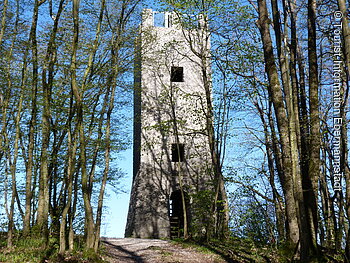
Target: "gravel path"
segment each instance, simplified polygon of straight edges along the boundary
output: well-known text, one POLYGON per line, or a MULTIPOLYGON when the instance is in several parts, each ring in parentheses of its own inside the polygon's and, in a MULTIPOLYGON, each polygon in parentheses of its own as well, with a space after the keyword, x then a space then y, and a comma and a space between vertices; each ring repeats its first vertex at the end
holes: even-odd
POLYGON ((103 238, 102 241, 106 248, 107 260, 112 263, 131 263, 129 262, 145 263, 211 263, 209 262, 218 263, 226 262, 217 255, 205 252, 200 252, 195 248, 190 247, 188 248, 184 248, 180 245, 165 240, 151 239, 123 238, 103 238))

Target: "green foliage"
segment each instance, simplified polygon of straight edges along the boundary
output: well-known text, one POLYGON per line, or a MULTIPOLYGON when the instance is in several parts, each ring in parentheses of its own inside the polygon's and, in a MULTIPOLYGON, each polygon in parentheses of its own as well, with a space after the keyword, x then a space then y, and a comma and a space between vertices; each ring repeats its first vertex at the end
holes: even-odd
POLYGON ((62 255, 58 254, 59 246, 57 242, 57 239, 51 238, 49 244, 45 249, 44 240, 35 235, 28 237, 24 238, 23 236, 17 235, 14 244, 13 248, 9 249, 6 246, 6 235, 2 235, 0 238, 0 262, 22 263, 25 262, 31 263, 44 262, 56 263, 61 262, 68 262, 73 263, 86 262, 84 263, 93 262, 100 263, 105 262, 101 258, 99 254, 90 249, 89 250, 85 250, 78 245, 79 237, 77 238, 77 242, 75 245, 76 248, 73 252, 62 255))
POLYGON ((42 258, 44 258, 46 254, 46 250, 44 248, 42 239, 27 237, 29 238, 19 238, 15 243, 13 248, 11 249, 6 248, 6 239, 1 237, 0 258, 0 262, 11 262, 15 263, 32 262, 40 262, 42 258))
POLYGON ((288 262, 283 260, 287 258, 277 249, 270 247, 257 247, 254 242, 250 240, 241 238, 236 238, 232 237, 225 241, 213 239, 207 242, 197 242, 193 240, 187 240, 177 239, 172 242, 179 244, 186 249, 190 247, 195 249, 198 251, 208 254, 214 253, 219 255, 228 262, 267 262, 267 258, 269 262, 288 262))
POLYGON ((209 249, 209 248, 205 246, 200 243, 198 243, 193 240, 186 240, 180 238, 174 239, 171 241, 176 244, 180 244, 182 248, 193 248, 200 252, 207 254, 211 254, 214 252, 209 249))
POLYGON ((255 202, 250 202, 246 204, 245 210, 242 211, 241 218, 241 224, 245 224, 242 230, 242 234, 255 242, 265 244, 269 243, 270 239, 269 226, 269 222, 267 222, 268 218, 264 215, 258 212, 258 211, 262 209, 258 206, 260 205, 255 202))
MULTIPOLYGON (((231 237, 225 241, 212 239, 207 242, 201 242, 196 239, 186 240, 180 238, 171 240, 174 243, 180 245, 184 248, 192 248, 200 252, 208 254, 215 254, 219 255, 228 262, 264 262, 283 263, 292 262, 295 250, 296 248, 287 243, 283 243, 277 246, 270 246, 266 245, 262 246, 258 246, 255 242, 247 238, 231 237)), ((312 262, 343 262, 344 257, 341 253, 334 251, 329 251, 324 249, 319 257, 312 262)))
POLYGON ((273 214, 273 208, 267 204, 262 204, 255 198, 251 196, 245 197, 241 195, 235 200, 235 206, 231 208, 231 220, 230 225, 233 235, 251 240, 253 242, 257 245, 264 245, 269 244, 273 245, 275 241, 274 234, 275 230, 273 214))
POLYGON ((85 260, 93 262, 103 262, 98 254, 92 249, 87 249, 89 250, 84 250, 81 255, 82 255, 82 259, 85 260))
POLYGON ((195 234, 195 237, 200 237, 198 236, 204 237, 210 229, 209 228, 212 224, 213 219, 211 215, 212 199, 213 201, 214 192, 209 190, 202 190, 192 195, 193 201, 191 205, 191 209, 193 213, 193 217, 191 221, 191 232, 195 234))

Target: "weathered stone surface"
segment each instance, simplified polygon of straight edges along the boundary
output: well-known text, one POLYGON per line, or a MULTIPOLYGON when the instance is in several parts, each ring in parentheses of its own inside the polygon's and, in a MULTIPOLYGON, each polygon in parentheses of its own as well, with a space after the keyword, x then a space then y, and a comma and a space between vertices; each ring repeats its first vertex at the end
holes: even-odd
POLYGON ((134 130, 134 172, 129 211, 125 233, 125 237, 154 238, 163 238, 170 237, 170 217, 173 211, 170 207, 172 193, 180 189, 180 179, 186 192, 189 196, 188 204, 189 218, 193 218, 191 195, 201 190, 207 189, 211 178, 208 141, 206 135, 206 105, 205 92, 202 77, 201 61, 195 52, 205 55, 209 48, 209 41, 202 41, 206 35, 199 29, 194 29, 190 32, 180 27, 175 14, 165 13, 165 27, 154 27, 153 10, 145 9, 143 13, 135 61, 134 130), (174 147, 171 146, 178 143, 183 144, 183 162, 173 162, 174 147), (183 67, 183 82, 178 82, 171 81, 172 67, 183 67))

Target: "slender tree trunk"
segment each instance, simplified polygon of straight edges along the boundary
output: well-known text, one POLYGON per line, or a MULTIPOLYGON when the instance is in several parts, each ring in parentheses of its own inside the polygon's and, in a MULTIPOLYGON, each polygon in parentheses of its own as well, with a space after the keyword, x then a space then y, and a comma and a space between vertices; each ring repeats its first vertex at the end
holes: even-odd
MULTIPOLYGON (((189 44, 191 51, 199 60, 199 65, 201 68, 202 77, 205 99, 205 113, 206 127, 205 127, 207 135, 211 161, 211 166, 214 176, 214 195, 212 207, 212 211, 211 212, 216 222, 214 226, 214 235, 224 239, 228 237, 228 232, 229 212, 228 201, 222 169, 221 159, 219 153, 218 144, 215 136, 212 95, 212 85, 210 71, 210 65, 209 61, 210 57, 210 35, 206 16, 203 15, 200 28, 197 32, 197 41, 193 41, 193 39, 183 31, 183 35, 189 44), (222 206, 222 211, 218 211, 218 201, 222 201, 220 206, 222 206), (217 226, 222 226, 218 230, 217 226)), ((212 227, 210 223, 209 224, 208 229, 212 227)), ((207 236, 210 231, 207 231, 207 236)))
MULTIPOLYGON (((215 233, 218 237, 223 239, 227 238, 228 234, 228 224, 229 216, 228 199, 227 197, 220 159, 218 152, 218 147, 215 136, 213 110, 211 77, 208 71, 209 67, 208 59, 209 57, 208 51, 209 45, 209 38, 207 34, 207 28, 205 27, 203 30, 203 34, 200 36, 202 44, 201 43, 201 48, 203 52, 199 57, 201 59, 202 75, 206 99, 206 129, 208 137, 209 146, 212 165, 213 171, 214 169, 215 195, 213 205, 213 214, 216 219, 220 218, 219 213, 223 213, 222 216, 222 222, 218 222, 219 225, 221 225, 221 229, 216 229, 215 233), (218 201, 222 201, 223 211, 224 212, 218 211, 218 201)), ((207 22, 203 24, 207 26, 207 22)))
POLYGON ((18 109, 15 122, 16 130, 15 141, 14 139, 13 160, 10 168, 11 174, 11 189, 12 187, 11 194, 10 213, 8 226, 8 230, 7 247, 11 248, 13 244, 12 242, 14 227, 14 208, 15 200, 17 193, 16 173, 17 167, 18 152, 18 148, 20 136, 20 122, 22 111, 24 91, 23 89, 18 103, 18 109))
POLYGON ((278 192, 275 185, 275 175, 274 162, 273 153, 272 140, 268 130, 268 125, 265 119, 263 110, 260 106, 258 102, 254 102, 256 108, 257 108, 258 112, 263 125, 265 137, 265 144, 268 162, 269 174, 270 174, 269 179, 270 185, 272 189, 274 203, 276 216, 276 221, 278 236, 278 241, 285 241, 285 229, 284 210, 282 206, 282 198, 278 192))
MULTIPOLYGON (((300 227, 303 223, 304 209, 303 194, 301 186, 302 185, 300 168, 299 163, 299 129, 299 121, 296 99, 293 95, 289 63, 287 56, 286 46, 287 38, 287 27, 284 28, 284 33, 281 32, 281 28, 278 5, 276 0, 272 1, 273 18, 276 40, 276 44, 278 53, 280 69, 282 81, 282 86, 284 91, 288 120, 291 155, 292 166, 293 182, 295 198, 296 198, 297 210, 299 214, 299 236, 303 235, 308 236, 308 229, 304 227, 301 229, 300 227)), ((284 23, 287 24, 287 13, 285 4, 283 4, 284 14, 284 23)), ((303 247, 307 246, 306 240, 302 246, 303 247)), ((291 29, 295 31, 296 27, 291 29)))
POLYGON ((67 247, 66 240, 67 239, 66 234, 67 217, 68 213, 71 208, 72 198, 73 186, 73 182, 74 168, 76 153, 77 145, 77 141, 74 137, 73 140, 72 141, 72 136, 71 131, 68 131, 68 145, 69 149, 67 175, 67 190, 67 202, 64 208, 61 216, 62 218, 60 224, 60 244, 59 253, 62 253, 61 254, 65 252, 67 247))
POLYGON ((321 145, 319 110, 318 79, 317 51, 316 50, 316 0, 308 0, 308 47, 309 69, 309 97, 310 119, 309 159, 309 163, 308 168, 309 168, 308 177, 303 179, 303 187, 306 206, 306 213, 308 217, 308 222, 311 232, 310 241, 310 251, 304 253, 317 255, 318 253, 317 241, 318 221, 317 202, 318 182, 320 174, 320 143, 321 145))
MULTIPOLYGON (((350 173, 348 163, 348 153, 347 132, 347 128, 346 113, 345 108, 347 104, 348 98, 348 94, 350 75, 350 30, 348 22, 348 18, 347 6, 345 0, 338 0, 338 6, 343 15, 342 20, 342 31, 344 42, 343 52, 345 56, 346 72, 346 85, 347 91, 342 93, 346 95, 343 97, 343 101, 341 109, 342 111, 342 117, 343 121, 342 130, 342 139, 343 167, 342 171, 344 172, 346 185, 345 204, 346 213, 348 220, 349 225, 350 223, 350 173)), ((345 252, 347 259, 350 260, 350 226, 346 238, 346 243, 345 252)))
POLYGON ((215 194, 213 202, 213 210, 212 212, 216 221, 219 216, 218 213, 221 213, 217 210, 218 202, 219 200, 223 201, 223 208, 224 212, 222 226, 224 227, 221 229, 216 229, 214 234, 222 238, 226 238, 228 233, 228 201, 225 188, 224 181, 221 169, 220 158, 218 154, 213 122, 213 108, 212 104, 210 78, 207 74, 208 66, 206 59, 202 57, 202 74, 205 90, 207 112, 206 113, 206 130, 208 135, 208 139, 211 156, 212 166, 214 173, 214 184, 215 194))
POLYGON ((80 168, 80 166, 78 166, 78 167, 76 170, 74 182, 74 187, 73 191, 74 193, 73 197, 74 197, 72 206, 68 214, 69 225, 68 242, 69 247, 69 251, 73 251, 74 249, 74 233, 73 224, 74 216, 76 212, 76 210, 78 199, 78 185, 79 179, 78 181, 79 176, 78 176, 80 168))
POLYGON ((50 194, 49 196, 50 176, 50 171, 49 167, 50 163, 49 146, 50 148, 51 118, 51 95, 53 83, 54 66, 56 62, 56 50, 55 43, 58 30, 58 24, 60 16, 63 10, 65 0, 61 0, 59 6, 54 22, 53 28, 51 32, 49 41, 46 53, 45 60, 42 72, 43 105, 42 124, 42 131, 41 154, 40 158, 41 162, 39 184, 38 208, 37 213, 37 224, 42 233, 43 237, 47 244, 48 238, 48 226, 49 206, 50 194))
POLYGON ((67 216, 72 206, 73 180, 74 181, 73 177, 75 173, 75 164, 77 148, 77 140, 76 131, 74 130, 72 135, 73 126, 72 128, 72 118, 74 113, 73 104, 73 97, 70 104, 70 116, 67 129, 68 131, 68 142, 67 140, 68 148, 68 162, 66 182, 66 193, 67 201, 64 208, 62 212, 60 226, 60 239, 59 241, 60 245, 59 249, 59 253, 63 254, 66 250, 67 246, 66 242, 67 238, 66 236, 67 216))
MULTIPOLYGON (((17 194, 17 187, 16 176, 17 168, 18 152, 20 136, 21 131, 20 130, 20 122, 22 113, 24 92, 24 87, 25 86, 21 85, 20 96, 17 106, 17 111, 15 119, 15 136, 12 156, 7 156, 10 164, 11 182, 11 198, 9 215, 7 242, 7 247, 12 249, 13 243, 14 221, 14 207, 17 194)), ((14 33, 11 46, 8 55, 9 60, 8 61, 7 72, 6 76, 8 84, 8 89, 10 90, 13 88, 11 74, 11 60, 13 55, 13 51, 17 36, 18 25, 19 19, 19 6, 17 2, 16 19, 14 33)))
POLYGON ((79 159, 81 167, 81 179, 83 198, 85 214, 85 227, 86 249, 94 248, 95 240, 93 213, 90 197, 91 197, 88 174, 87 171, 86 148, 86 143, 84 129, 84 111, 83 106, 84 90, 79 88, 77 82, 77 61, 76 63, 77 56, 79 36, 79 10, 80 0, 73 0, 73 14, 74 34, 72 46, 72 54, 70 72, 71 70, 71 85, 74 96, 76 101, 77 113, 77 129, 79 134, 80 150, 80 159, 79 159))
MULTIPOLYGON (((98 200, 98 203, 96 219, 96 223, 94 225, 91 203, 90 205, 90 200, 92 191, 93 171, 91 171, 90 176, 84 175, 85 166, 82 162, 82 181, 84 177, 86 177, 83 181, 87 180, 86 184, 87 190, 85 194, 83 191, 84 200, 85 212, 88 216, 85 227, 87 231, 86 235, 87 241, 87 248, 92 248, 97 251, 99 243, 100 228, 102 217, 102 210, 104 193, 108 175, 109 171, 110 139, 110 125, 111 111, 107 113, 106 141, 105 168, 98 200)), ((93 65, 93 61, 98 47, 101 30, 102 21, 104 16, 105 6, 105 0, 102 0, 101 3, 100 13, 95 35, 95 39, 93 45, 91 53, 90 53, 87 67, 84 73, 83 82, 81 89, 81 93, 83 93, 87 84, 88 77, 92 69, 93 65)), ((99 126, 99 137, 101 138, 101 127, 105 113, 105 105, 101 112, 101 118, 99 126)), ((98 151, 99 145, 97 145, 96 152, 98 151)), ((113 91, 116 89, 112 87, 113 91)))
POLYGON ((3 2, 2 13, 1 25, 0 34, 0 48, 2 45, 3 39, 5 31, 6 25, 7 12, 8 4, 8 0, 4 0, 3 2))
POLYGON ((35 128, 37 120, 37 104, 38 82, 38 56, 36 34, 37 30, 38 16, 39 7, 37 1, 34 4, 33 16, 29 39, 30 41, 32 56, 32 81, 31 85, 32 89, 31 96, 31 116, 29 124, 28 149, 27 161, 26 172, 26 188, 25 209, 25 213, 23 231, 24 235, 27 236, 30 230, 31 215, 32 211, 31 209, 32 195, 32 181, 34 164, 35 128))
POLYGON ((324 243, 327 248, 335 249, 335 232, 334 234, 335 228, 334 223, 332 217, 332 201, 330 192, 327 184, 326 175, 327 170, 326 163, 327 154, 326 153, 326 147, 327 147, 326 143, 329 141, 327 136, 324 140, 324 144, 322 148, 323 155, 322 153, 322 155, 324 159, 322 172, 320 175, 320 192, 322 207, 323 219, 324 217, 325 238, 324 243))
POLYGON ((293 174, 293 165, 291 153, 291 146, 289 132, 289 124, 284 105, 283 98, 274 56, 273 51, 272 42, 269 29, 269 19, 265 0, 259 0, 258 3, 259 17, 258 24, 262 39, 264 52, 265 66, 269 81, 269 95, 272 100, 276 115, 277 124, 279 131, 282 150, 282 161, 284 170, 286 211, 288 224, 288 231, 289 235, 286 239, 294 245, 298 244, 299 238, 299 223, 298 214, 300 215, 297 205, 301 205, 294 200, 300 200, 300 196, 295 198, 294 193, 294 188, 295 178, 293 174))
POLYGON ((177 118, 176 109, 176 99, 174 90, 175 88, 171 83, 170 85, 170 94, 169 96, 171 111, 172 116, 171 117, 173 121, 173 129, 175 137, 175 141, 177 149, 177 155, 178 153, 177 160, 178 160, 177 165, 178 178, 179 182, 181 198, 182 206, 184 229, 184 239, 188 239, 188 223, 187 206, 183 185, 183 178, 181 166, 180 147, 179 129, 178 126, 179 119, 177 118))

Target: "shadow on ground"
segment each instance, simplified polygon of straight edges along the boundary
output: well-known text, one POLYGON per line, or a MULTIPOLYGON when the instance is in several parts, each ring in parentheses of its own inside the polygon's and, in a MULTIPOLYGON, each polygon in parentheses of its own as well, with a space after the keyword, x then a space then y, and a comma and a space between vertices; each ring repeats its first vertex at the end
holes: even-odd
POLYGON ((112 252, 107 253, 108 256, 115 259, 121 259, 121 257, 122 257, 126 260, 134 260, 134 262, 141 263, 145 263, 145 262, 142 257, 138 255, 134 252, 128 250, 122 247, 123 246, 116 245, 106 240, 102 240, 103 243, 125 254, 125 256, 122 256, 118 253, 119 254, 110 253, 112 252))

